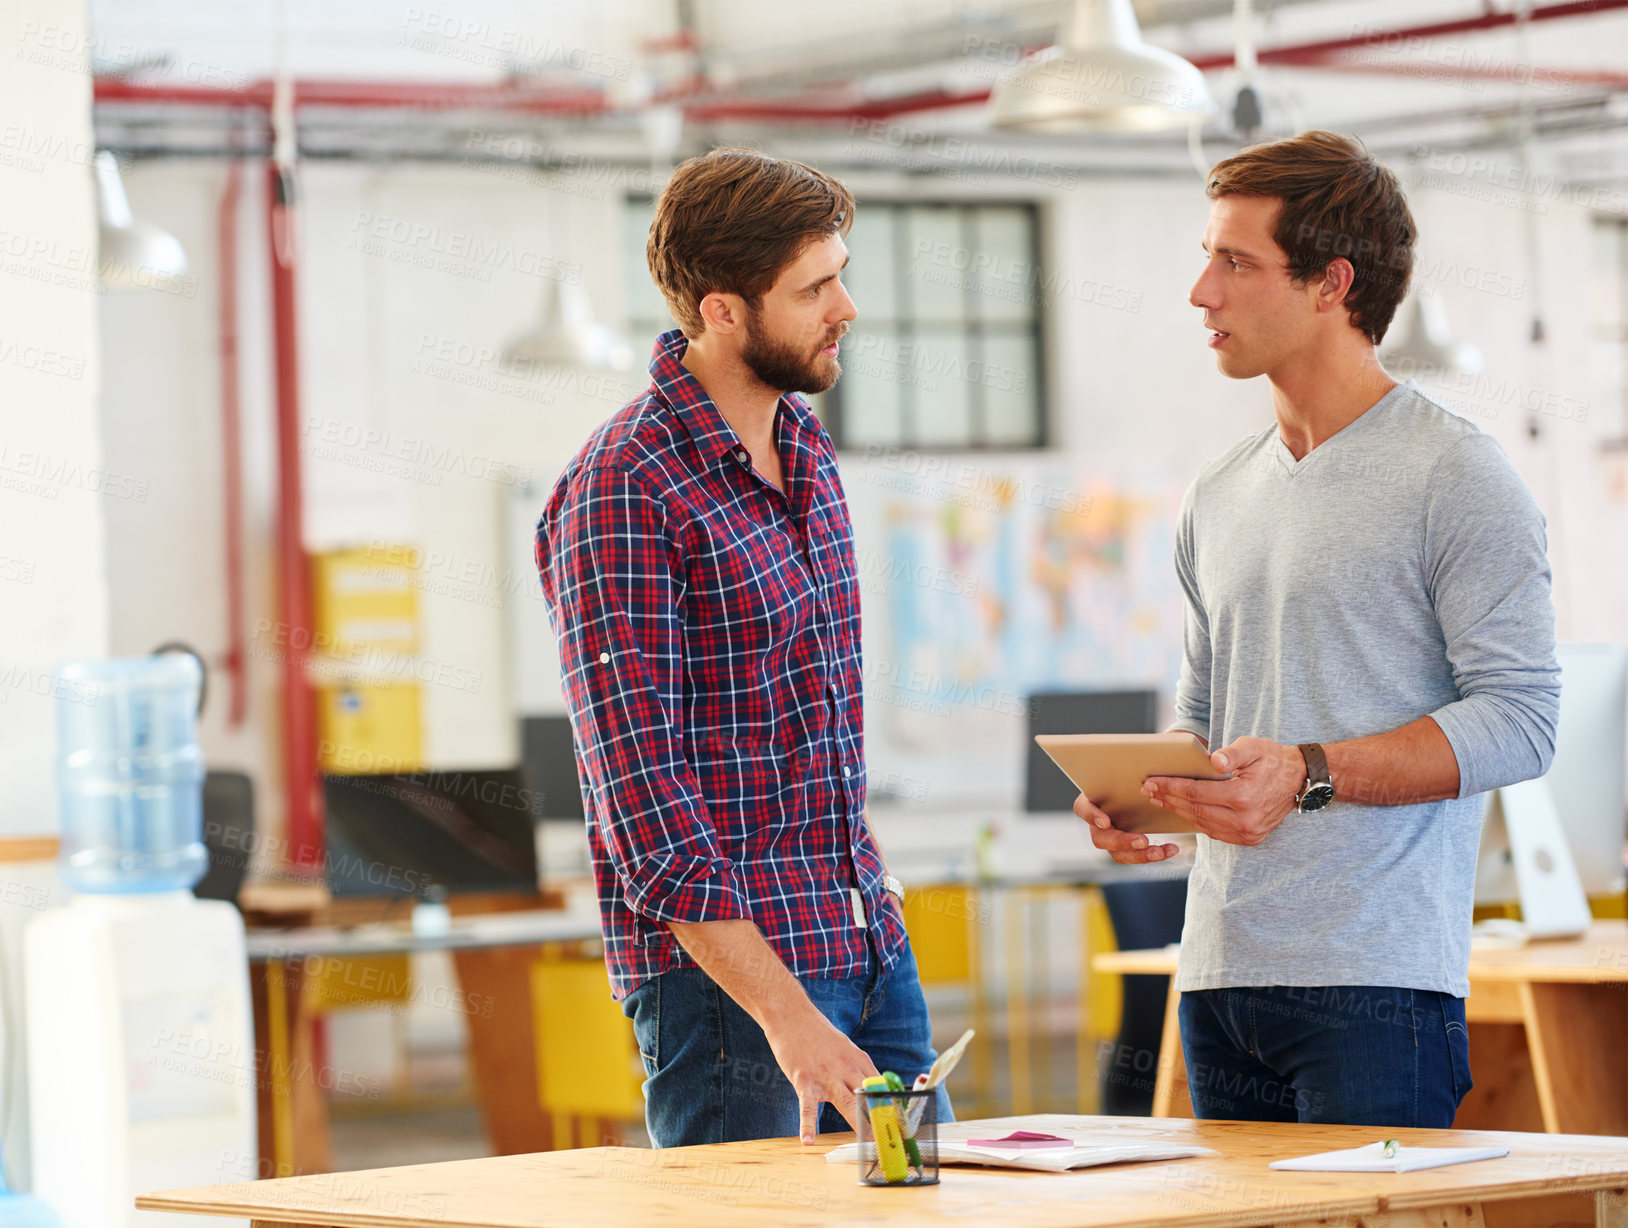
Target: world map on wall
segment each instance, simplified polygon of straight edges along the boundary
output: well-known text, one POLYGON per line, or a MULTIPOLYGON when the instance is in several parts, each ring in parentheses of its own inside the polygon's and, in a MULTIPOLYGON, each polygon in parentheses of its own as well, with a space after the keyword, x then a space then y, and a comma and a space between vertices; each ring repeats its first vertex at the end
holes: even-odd
MULTIPOLYGON (((908 734, 911 712, 942 716, 964 710, 1023 715, 1027 695, 1041 691, 1150 688, 1172 696, 1180 665, 1182 601, 1173 566, 1174 526, 1182 492, 1162 476, 1105 478, 1056 472, 1024 475, 1017 472, 965 482, 950 477, 896 483, 881 511, 886 573, 873 590, 887 608, 886 652, 867 665, 868 682, 899 716, 895 732, 908 734)), ((943 736, 944 722, 933 721, 934 736, 943 736)))

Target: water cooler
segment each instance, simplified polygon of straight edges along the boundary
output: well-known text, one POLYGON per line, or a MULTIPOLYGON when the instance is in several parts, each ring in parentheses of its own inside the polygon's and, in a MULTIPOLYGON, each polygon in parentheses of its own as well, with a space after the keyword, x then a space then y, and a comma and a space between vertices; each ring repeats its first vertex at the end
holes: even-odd
POLYGON ((134 1210, 133 1199, 140 1192, 253 1178, 256 1153, 256 1064, 242 920, 232 904, 196 900, 189 891, 208 865, 201 837, 202 763, 195 736, 200 667, 190 656, 164 656, 72 664, 60 669, 56 683, 62 874, 75 895, 67 906, 38 915, 23 935, 33 1193, 56 1209, 66 1228, 197 1228, 192 1217, 134 1210))

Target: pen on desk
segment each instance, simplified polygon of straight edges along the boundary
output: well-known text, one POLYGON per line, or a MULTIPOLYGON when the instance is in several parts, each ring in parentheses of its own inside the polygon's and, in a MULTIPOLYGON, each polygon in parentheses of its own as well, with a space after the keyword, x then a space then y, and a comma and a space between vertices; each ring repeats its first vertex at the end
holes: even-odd
MULTIPOLYGON (((919 1170, 922 1166, 922 1156, 914 1136, 916 1130, 919 1126, 919 1118, 912 1115, 910 1106, 895 1101, 895 1107, 901 1119, 901 1129, 905 1151, 910 1162, 919 1170)), ((893 1071, 884 1071, 883 1076, 890 1091, 903 1092, 905 1088, 901 1077, 893 1071)))
MULTIPOLYGON (((975 1033, 974 1029, 967 1029, 950 1048, 940 1054, 929 1071, 916 1077, 912 1090, 918 1091, 937 1086, 946 1080, 950 1072, 954 1069, 975 1033)), ((916 1104, 912 1110, 912 1128, 918 1125, 925 1110, 926 1104, 925 1099, 916 1104)))

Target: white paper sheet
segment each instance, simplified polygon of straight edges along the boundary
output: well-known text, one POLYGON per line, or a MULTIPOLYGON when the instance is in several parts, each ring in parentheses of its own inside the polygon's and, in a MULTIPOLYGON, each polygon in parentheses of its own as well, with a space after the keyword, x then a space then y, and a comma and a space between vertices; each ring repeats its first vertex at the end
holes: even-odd
POLYGON ((1461 1148, 1442 1148, 1400 1147, 1394 1156, 1387 1158, 1383 1155, 1383 1141, 1355 1148, 1328 1152, 1271 1162, 1268 1167, 1276 1170, 1350 1172, 1410 1172, 1509 1155, 1508 1147, 1461 1148))

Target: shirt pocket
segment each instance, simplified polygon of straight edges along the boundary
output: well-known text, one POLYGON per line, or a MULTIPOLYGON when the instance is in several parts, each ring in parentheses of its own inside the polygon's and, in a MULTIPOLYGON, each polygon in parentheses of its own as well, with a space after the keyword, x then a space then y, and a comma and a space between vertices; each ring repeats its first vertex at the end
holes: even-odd
POLYGON ((800 633, 810 620, 818 594, 799 545, 788 529, 754 522, 726 524, 710 538, 707 549, 696 557, 690 569, 688 592, 689 609, 697 634, 726 644, 745 656, 742 664, 748 665, 800 633))

